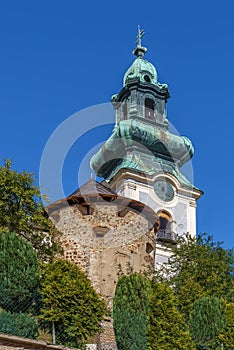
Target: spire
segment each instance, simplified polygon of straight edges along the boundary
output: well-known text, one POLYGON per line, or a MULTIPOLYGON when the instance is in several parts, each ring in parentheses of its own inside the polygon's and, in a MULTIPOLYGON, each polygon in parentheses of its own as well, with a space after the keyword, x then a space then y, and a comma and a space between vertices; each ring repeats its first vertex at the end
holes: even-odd
POLYGON ((146 32, 142 29, 141 31, 140 26, 139 24, 138 26, 138 30, 137 41, 136 42, 137 46, 141 47, 141 40, 145 33, 146 32))
POLYGON ((136 42, 137 46, 132 53, 138 57, 143 57, 146 52, 147 52, 147 48, 143 47, 142 44, 141 40, 145 33, 146 32, 142 29, 140 29, 140 25, 138 25, 138 31, 137 38, 136 42))

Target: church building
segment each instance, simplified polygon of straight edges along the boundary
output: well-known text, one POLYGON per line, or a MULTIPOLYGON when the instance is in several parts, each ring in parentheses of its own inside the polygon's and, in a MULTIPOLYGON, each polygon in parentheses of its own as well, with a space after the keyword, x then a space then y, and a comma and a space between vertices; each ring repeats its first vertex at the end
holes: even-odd
POLYGON ((104 179, 100 184, 92 178, 68 197, 49 205, 49 214, 55 222, 57 227, 63 234, 63 245, 66 258, 78 264, 88 275, 97 291, 101 293, 111 306, 115 290, 115 286, 120 273, 135 272, 142 271, 149 266, 156 268, 161 264, 166 262, 169 254, 166 248, 170 244, 176 244, 178 236, 188 233, 196 236, 196 203, 202 194, 182 173, 181 167, 192 158, 194 151, 191 141, 186 137, 175 134, 170 131, 166 111, 167 102, 170 96, 167 84, 159 84, 157 72, 153 64, 145 59, 146 49, 141 42, 144 31, 138 30, 137 46, 134 51, 135 59, 124 75, 122 89, 111 99, 116 115, 116 122, 113 132, 98 152, 91 158, 91 167, 97 176, 104 179))

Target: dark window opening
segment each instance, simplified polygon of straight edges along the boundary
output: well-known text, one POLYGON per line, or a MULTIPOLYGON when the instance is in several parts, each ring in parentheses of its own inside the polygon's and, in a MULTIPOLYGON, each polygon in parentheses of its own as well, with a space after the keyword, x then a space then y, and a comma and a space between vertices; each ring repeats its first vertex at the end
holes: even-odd
POLYGON ((125 217, 128 212, 129 212, 129 208, 125 208, 123 209, 117 212, 119 213, 117 214, 119 218, 120 217, 125 217))
POLYGON ((123 119, 126 120, 128 116, 127 115, 127 103, 124 103, 123 106, 123 119))
POLYGON ((152 253, 154 249, 152 245, 151 244, 147 242, 146 245, 146 252, 147 254, 151 254, 152 253))
POLYGON ((151 80, 149 76, 150 75, 145 74, 144 76, 144 80, 147 82, 151 82, 151 80))
POLYGON ((170 215, 166 212, 162 211, 159 215, 158 228, 158 230, 156 234, 156 239, 159 241, 166 242, 174 244, 176 243, 176 239, 177 239, 176 235, 173 231, 172 233, 172 219, 170 215))
POLYGON ((109 229, 108 227, 102 226, 95 226, 97 227, 93 227, 93 231, 94 233, 97 238, 102 238, 108 233, 109 229))
POLYGON ((77 209, 80 211, 83 216, 88 215, 92 215, 94 210, 90 205, 77 205, 77 209))
POLYGON ((155 109, 155 104, 153 100, 149 98, 146 98, 145 101, 145 117, 149 119, 154 120, 155 116, 154 107, 155 109))
POLYGON ((159 219, 160 221, 160 225, 159 230, 164 230, 168 232, 170 232, 171 227, 171 223, 168 221, 169 220, 163 217, 161 217, 159 219))

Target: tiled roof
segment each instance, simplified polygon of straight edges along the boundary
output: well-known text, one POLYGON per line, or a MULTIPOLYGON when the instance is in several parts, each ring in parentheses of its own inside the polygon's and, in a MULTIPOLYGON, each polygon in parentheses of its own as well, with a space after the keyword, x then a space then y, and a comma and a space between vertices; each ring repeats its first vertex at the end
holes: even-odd
POLYGON ((62 199, 50 204, 47 208, 50 215, 54 210, 57 210, 65 205, 71 205, 75 204, 86 205, 90 205, 94 203, 100 203, 100 196, 106 201, 105 204, 116 205, 123 209, 124 208, 128 208, 135 211, 144 216, 154 225, 156 221, 156 214, 153 209, 149 207, 142 202, 125 197, 119 196, 116 193, 92 178, 88 181, 66 198, 62 199))
POLYGON ((109 189, 100 183, 96 181, 92 178, 89 179, 89 180, 78 189, 71 194, 68 198, 76 196, 80 196, 96 194, 113 195, 117 195, 115 192, 109 189))

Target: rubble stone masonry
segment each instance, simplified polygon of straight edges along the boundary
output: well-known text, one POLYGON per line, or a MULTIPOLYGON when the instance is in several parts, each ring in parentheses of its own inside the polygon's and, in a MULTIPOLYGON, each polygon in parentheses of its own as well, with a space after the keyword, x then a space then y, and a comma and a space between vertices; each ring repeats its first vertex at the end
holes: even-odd
POLYGON ((118 204, 101 201, 101 202, 92 203, 88 210, 84 210, 84 205, 80 204, 65 205, 59 208, 55 208, 50 214, 55 223, 57 228, 63 233, 63 238, 62 242, 64 250, 65 258, 77 264, 81 269, 87 273, 94 287, 106 300, 111 308, 118 276, 121 272, 125 273, 130 269, 134 272, 143 271, 148 266, 154 266, 155 243, 155 233, 151 223, 145 217, 135 210, 128 208, 123 208, 118 204))

